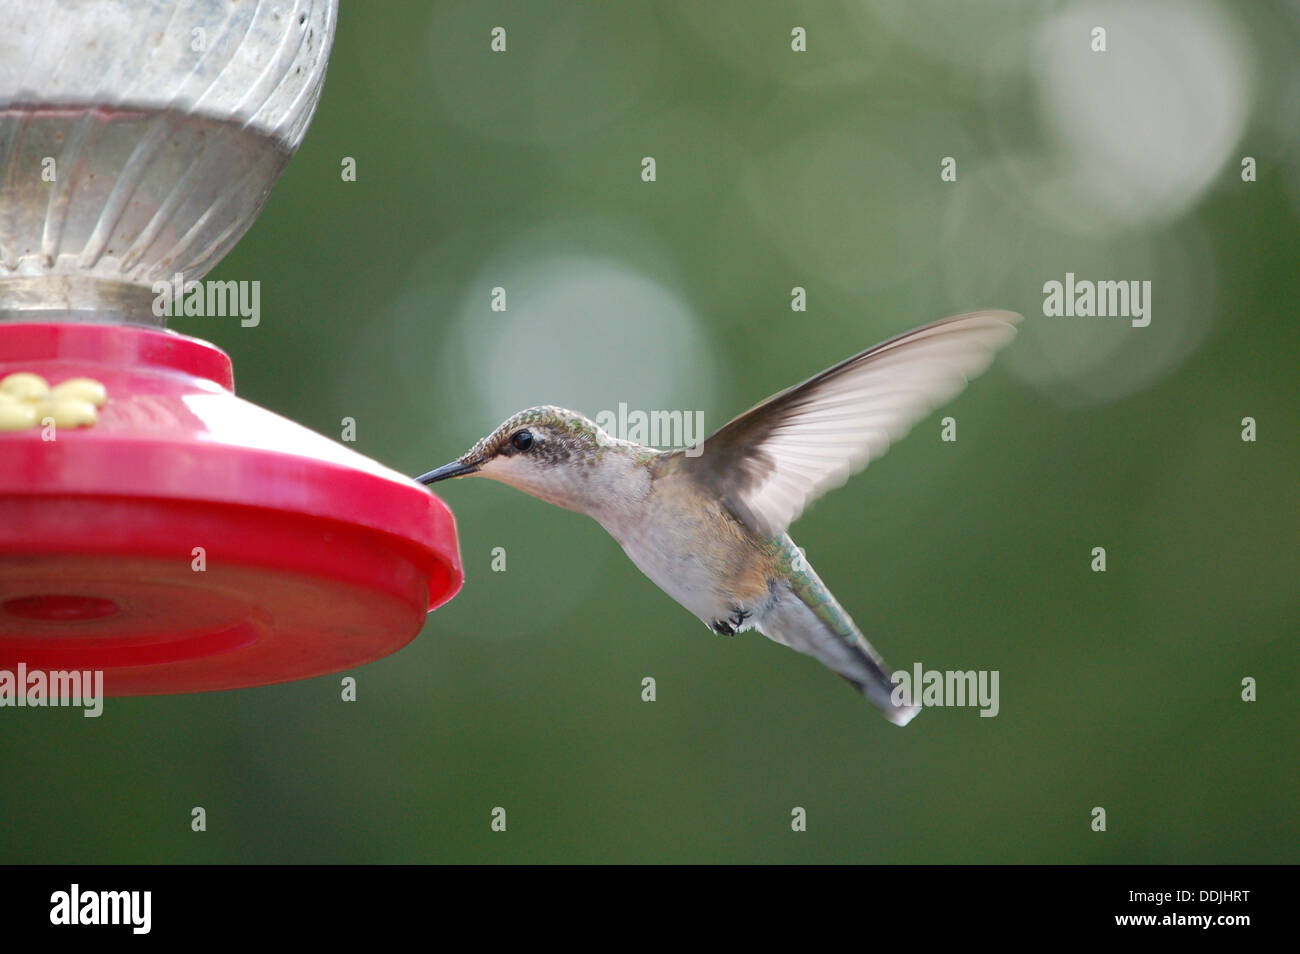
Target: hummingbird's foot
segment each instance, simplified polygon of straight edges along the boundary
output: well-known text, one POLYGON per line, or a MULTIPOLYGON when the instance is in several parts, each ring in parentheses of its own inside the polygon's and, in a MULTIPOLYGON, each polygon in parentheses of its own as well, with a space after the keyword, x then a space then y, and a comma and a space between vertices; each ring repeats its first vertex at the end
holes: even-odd
POLYGON ((752 612, 739 608, 733 608, 733 613, 725 620, 714 620, 712 627, 715 632, 721 635, 734 636, 737 632, 751 616, 752 612))

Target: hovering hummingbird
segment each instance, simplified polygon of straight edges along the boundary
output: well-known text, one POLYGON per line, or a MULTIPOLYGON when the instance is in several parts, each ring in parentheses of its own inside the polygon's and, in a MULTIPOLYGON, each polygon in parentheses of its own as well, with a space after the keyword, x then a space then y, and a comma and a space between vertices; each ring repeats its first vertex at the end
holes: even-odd
POLYGON ((581 414, 553 406, 532 407, 513 415, 459 458, 416 479, 425 486, 448 478, 478 475, 505 483, 543 500, 593 517, 609 532, 644 574, 716 633, 730 636, 755 628, 770 639, 815 658, 853 685, 897 725, 908 724, 920 707, 892 701, 891 672, 795 546, 786 529, 813 500, 874 460, 939 404, 956 395, 1013 338, 1020 315, 1004 311, 983 311, 937 321, 878 344, 749 409, 689 451, 663 451, 615 438, 581 414))

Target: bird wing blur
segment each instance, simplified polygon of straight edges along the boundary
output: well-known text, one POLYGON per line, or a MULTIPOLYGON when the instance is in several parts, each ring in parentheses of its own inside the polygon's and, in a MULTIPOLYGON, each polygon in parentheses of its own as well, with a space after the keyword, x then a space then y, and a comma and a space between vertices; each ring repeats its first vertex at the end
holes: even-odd
POLYGON ((767 399, 729 422, 705 440, 699 457, 684 456, 682 467, 718 494, 733 513, 757 533, 778 537, 802 512, 807 504, 866 466, 932 410, 961 391, 969 379, 986 369, 996 351, 1013 339, 1020 316, 1008 311, 983 311, 937 321, 905 333, 858 354, 789 389, 767 399))

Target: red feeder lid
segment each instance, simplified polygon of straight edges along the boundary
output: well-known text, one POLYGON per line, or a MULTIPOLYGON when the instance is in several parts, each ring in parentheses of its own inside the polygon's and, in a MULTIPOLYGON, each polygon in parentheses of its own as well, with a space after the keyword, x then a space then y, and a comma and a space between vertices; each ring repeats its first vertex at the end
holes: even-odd
POLYGON ((320 675, 366 663, 396 651, 417 636, 427 613, 456 595, 463 580, 453 515, 437 497, 401 474, 234 395, 230 358, 206 341, 135 326, 0 323, 0 379, 17 371, 38 373, 54 386, 71 377, 91 377, 103 383, 109 396, 92 427, 0 431, 0 669, 103 670, 105 692, 116 695, 186 692, 255 686, 320 675))

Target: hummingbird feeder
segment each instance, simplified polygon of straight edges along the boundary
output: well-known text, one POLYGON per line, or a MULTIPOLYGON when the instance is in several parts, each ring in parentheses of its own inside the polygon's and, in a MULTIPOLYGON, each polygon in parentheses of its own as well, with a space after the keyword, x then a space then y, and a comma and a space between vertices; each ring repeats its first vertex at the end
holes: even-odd
POLYGON ((0 669, 103 670, 105 692, 118 695, 203 691, 269 684, 347 669, 394 652, 416 637, 427 613, 454 596, 463 581, 453 515, 439 499, 401 474, 234 395, 231 359, 214 345, 167 330, 157 307, 160 283, 201 279, 250 227, 276 179, 301 142, 320 94, 336 18, 336 0, 258 0, 244 4, 197 0, 163 4, 136 0, 71 6, 52 22, 41 22, 19 3, 0 8, 0 669))

